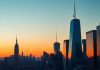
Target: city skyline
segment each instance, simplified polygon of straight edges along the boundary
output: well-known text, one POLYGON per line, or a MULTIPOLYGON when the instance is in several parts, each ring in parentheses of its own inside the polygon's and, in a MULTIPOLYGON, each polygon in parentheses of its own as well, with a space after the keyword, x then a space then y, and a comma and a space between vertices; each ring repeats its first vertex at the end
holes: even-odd
MULTIPOLYGON (((0 50, 2 50, 0 53, 0 57, 3 57, 13 55, 13 50, 15 42, 16 34, 18 35, 18 40, 20 51, 20 55, 22 52, 23 51, 25 55, 29 55, 31 53, 35 56, 41 56, 42 52, 45 51, 50 53, 53 52, 53 43, 54 43, 56 39, 55 34, 57 30, 58 34, 58 40, 61 44, 61 49, 63 45, 62 44, 64 39, 69 39, 70 19, 71 20, 73 17, 73 4, 74 0, 70 1, 68 0, 60 1, 62 0, 55 1, 51 0, 46 1, 46 0, 41 1, 39 0, 38 1, 34 0, 26 1, 28 0, 22 1, 17 0, 13 1, 11 0, 7 1, 7 0, 5 1, 7 2, 3 1, 0 2, 1 14, 0 19, 1 17, 0 26, 0 35, 1 33, 0 42, 0 50), (35 2, 35 6, 34 4, 35 2)), ((100 11, 99 6, 100 1, 87 0, 83 1, 82 0, 78 1, 76 0, 77 14, 78 12, 77 16, 80 20, 81 21, 82 33, 82 38, 86 38, 86 32, 90 30, 96 29, 97 24, 98 25, 100 18, 99 20, 99 15, 98 15, 100 11), (95 10, 97 10, 95 13, 93 9, 92 11, 92 5, 93 5, 95 10), (88 15, 86 14, 89 13, 88 15), (89 2, 89 6, 88 5, 89 2), (87 5, 88 7, 86 7, 87 5)))

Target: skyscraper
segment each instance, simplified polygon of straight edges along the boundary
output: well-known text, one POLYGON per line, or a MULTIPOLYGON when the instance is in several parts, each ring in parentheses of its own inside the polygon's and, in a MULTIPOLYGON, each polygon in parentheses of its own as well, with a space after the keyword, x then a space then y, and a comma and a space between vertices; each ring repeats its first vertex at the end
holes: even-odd
POLYGON ((54 51, 55 53, 60 52, 60 44, 61 43, 57 42, 57 32, 56 34, 56 42, 54 44, 54 51))
POLYGON ((68 58, 68 54, 69 46, 69 40, 64 40, 63 47, 63 55, 65 59, 68 58))
POLYGON ((16 38, 16 43, 14 49, 14 62, 17 66, 18 62, 19 52, 19 47, 17 41, 17 36, 16 38))
POLYGON ((63 47, 63 60, 64 70, 68 69, 68 58, 69 46, 69 40, 64 40, 63 47))
POLYGON ((100 56, 100 25, 98 25, 97 28, 97 56, 100 56))
POLYGON ((78 65, 82 64, 82 46, 81 37, 81 33, 80 20, 76 18, 76 13, 75 2, 74 5, 74 16, 73 14, 74 20, 73 18, 70 24, 70 33, 69 37, 70 35, 69 40, 69 49, 70 47, 72 51, 71 52, 71 62, 72 68, 73 68, 78 65))
POLYGON ((87 56, 90 57, 94 57, 94 65, 96 65, 97 61, 97 41, 96 30, 91 30, 93 31, 86 32, 86 38, 87 42, 86 40, 87 46, 87 56))
POLYGON ((86 32, 86 38, 87 42, 86 40, 87 46, 87 56, 90 57, 94 57, 94 48, 96 48, 96 30, 94 30, 86 32))

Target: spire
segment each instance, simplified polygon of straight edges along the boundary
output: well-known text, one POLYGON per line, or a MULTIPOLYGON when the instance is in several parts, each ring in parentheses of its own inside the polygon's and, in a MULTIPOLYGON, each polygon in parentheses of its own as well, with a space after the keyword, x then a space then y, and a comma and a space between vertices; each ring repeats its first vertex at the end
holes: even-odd
POLYGON ((17 43, 17 34, 16 36, 16 45, 17 43))
POLYGON ((76 9, 75 0, 74 1, 74 13, 73 16, 75 20, 76 18, 76 9))
POLYGON ((57 41, 57 31, 56 33, 56 43, 57 41))

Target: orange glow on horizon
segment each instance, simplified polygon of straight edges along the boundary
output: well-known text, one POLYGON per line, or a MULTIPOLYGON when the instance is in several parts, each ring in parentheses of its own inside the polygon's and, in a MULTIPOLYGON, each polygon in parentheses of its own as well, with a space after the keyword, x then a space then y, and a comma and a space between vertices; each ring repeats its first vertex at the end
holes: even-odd
MULTIPOLYGON (((19 49, 20 53, 21 56, 23 50, 24 55, 27 56, 28 55, 29 56, 31 54, 36 57, 41 57, 44 51, 48 52, 49 53, 53 53, 54 49, 53 51, 53 44, 55 40, 55 37, 52 39, 47 38, 46 40, 44 36, 44 40, 38 40, 40 39, 36 40, 37 39, 33 40, 32 39, 34 38, 31 38, 28 40, 18 38, 18 42, 20 50, 19 49)), ((6 39, 0 39, 0 58, 6 57, 10 57, 8 56, 13 55, 14 51, 15 42, 15 38, 14 36, 11 40, 10 38, 8 39, 4 38, 6 39)), ((93 54, 88 51, 87 53, 89 58, 90 56, 90 58, 94 56, 91 55, 93 54)), ((68 58, 71 58, 71 54, 70 52, 68 58)), ((61 48, 64 46, 61 44, 61 48)), ((63 43, 61 41, 60 39, 60 43, 61 43, 63 43)))
MULTIPOLYGON (((21 56, 23 51, 25 57, 26 56, 30 56, 30 54, 31 54, 36 57, 41 57, 44 51, 50 53, 54 52, 53 51, 53 41, 51 42, 46 42, 45 40, 45 43, 41 41, 37 43, 36 41, 32 41, 28 42, 30 41, 25 41, 23 42, 22 40, 18 40, 19 49, 19 53, 21 56)), ((14 54, 15 38, 13 42, 13 40, 11 41, 6 40, 9 41, 5 43, 4 41, 0 41, 1 42, 0 45, 0 58, 7 57, 8 57, 14 54)))
MULTIPOLYGON (((20 46, 19 47, 20 51, 19 49, 19 53, 21 56, 23 51, 24 55, 25 56, 29 56, 31 54, 36 57, 41 57, 44 51, 49 52, 47 53, 52 53, 53 51, 53 47, 51 46, 47 46, 51 48, 47 48, 42 46, 41 47, 40 49, 39 46, 35 47, 29 47, 31 48, 24 46, 24 48, 20 46)), ((13 55, 14 51, 14 46, 11 48, 10 49, 8 45, 8 48, 3 47, 1 48, 0 46, 0 50, 3 50, 1 52, 3 53, 0 53, 0 58, 6 57, 10 57, 8 56, 13 55)))

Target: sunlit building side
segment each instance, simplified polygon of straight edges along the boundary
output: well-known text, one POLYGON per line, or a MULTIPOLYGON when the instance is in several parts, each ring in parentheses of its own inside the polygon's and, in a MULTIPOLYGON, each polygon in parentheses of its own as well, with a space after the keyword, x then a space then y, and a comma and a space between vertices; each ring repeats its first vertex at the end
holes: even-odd
POLYGON ((89 58, 94 57, 95 54, 96 56, 96 48, 95 50, 96 46, 96 30, 91 30, 93 31, 86 32, 86 38, 87 42, 86 40, 87 46, 87 53, 86 53, 89 58))

